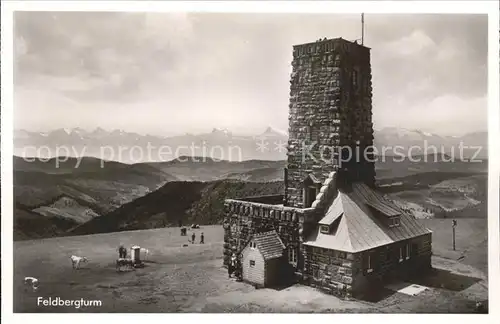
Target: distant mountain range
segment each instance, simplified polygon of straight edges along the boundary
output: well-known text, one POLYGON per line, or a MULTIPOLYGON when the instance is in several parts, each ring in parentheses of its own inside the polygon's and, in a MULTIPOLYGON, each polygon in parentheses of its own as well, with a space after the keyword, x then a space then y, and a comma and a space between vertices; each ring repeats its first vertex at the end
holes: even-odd
POLYGON ((380 151, 384 148, 401 147, 394 152, 402 151, 409 154, 404 155, 421 155, 434 154, 434 148, 438 151, 455 157, 459 157, 460 148, 463 147, 463 157, 468 159, 475 158, 487 159, 488 155, 488 132, 479 132, 469 133, 462 136, 442 136, 437 134, 425 132, 418 130, 410 130, 402 128, 392 127, 388 127, 374 133, 374 146, 380 151), (423 151, 425 147, 429 148, 427 152, 423 151))
MULTIPOLYGON (((168 161, 183 156, 198 156, 233 161, 256 160, 286 160, 286 147, 288 139, 287 133, 268 127, 264 132, 254 135, 237 135, 225 129, 214 128, 211 132, 199 134, 188 134, 166 137, 151 135, 143 135, 136 133, 119 130, 108 131, 101 128, 89 131, 80 128, 68 129, 58 129, 45 133, 16 130, 14 134, 14 153, 18 156, 42 157, 47 158, 58 156, 66 156, 77 157, 86 156, 127 163, 156 162, 168 161)), ((478 150, 474 147, 482 148, 476 158, 487 158, 487 132, 477 132, 458 137, 438 135, 417 130, 411 130, 394 127, 390 127, 374 132, 375 146, 380 152, 384 147, 389 149, 386 155, 422 155, 428 153, 433 153, 433 146, 439 151, 459 157, 460 144, 466 147, 463 151, 463 157, 472 159, 478 150), (424 152, 424 147, 428 147, 428 152, 424 152), (415 147, 408 153, 411 147, 415 147)))

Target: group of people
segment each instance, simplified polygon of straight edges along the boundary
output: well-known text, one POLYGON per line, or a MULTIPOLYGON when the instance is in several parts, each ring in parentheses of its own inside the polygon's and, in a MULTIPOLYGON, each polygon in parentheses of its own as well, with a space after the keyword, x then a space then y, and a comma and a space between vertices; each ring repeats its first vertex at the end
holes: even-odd
POLYGON ((242 265, 240 260, 241 259, 237 257, 235 253, 233 253, 229 261, 228 268, 228 275, 230 279, 234 274, 235 278, 240 281, 242 280, 242 265))
MULTIPOLYGON (((195 232, 193 232, 191 238, 191 243, 194 244, 195 242, 196 237, 195 232)), ((203 244, 204 244, 204 233, 202 232, 200 236, 200 242, 198 243, 203 244)))

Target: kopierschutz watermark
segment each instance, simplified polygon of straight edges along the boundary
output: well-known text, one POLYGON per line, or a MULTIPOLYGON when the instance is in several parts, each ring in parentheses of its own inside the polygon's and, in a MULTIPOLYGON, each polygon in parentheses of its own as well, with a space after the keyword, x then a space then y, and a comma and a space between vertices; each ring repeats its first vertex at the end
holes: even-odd
POLYGON ((332 146, 324 145, 320 145, 316 142, 307 143, 303 142, 300 150, 302 158, 302 162, 310 161, 336 164, 340 167, 345 163, 360 162, 385 162, 389 161, 397 163, 408 161, 413 163, 426 162, 468 162, 479 163, 484 161, 478 157, 482 151, 482 146, 468 146, 461 142, 457 146, 452 146, 447 149, 444 145, 436 146, 424 141, 423 145, 401 146, 381 146, 380 151, 377 147, 370 145, 363 147, 358 143, 354 146, 338 145, 332 146))
POLYGON ((82 299, 63 299, 59 297, 54 297, 56 298, 50 297, 46 298, 42 297, 37 297, 37 306, 42 307, 72 307, 78 309, 84 307, 102 307, 102 300, 89 300, 81 298, 82 299))

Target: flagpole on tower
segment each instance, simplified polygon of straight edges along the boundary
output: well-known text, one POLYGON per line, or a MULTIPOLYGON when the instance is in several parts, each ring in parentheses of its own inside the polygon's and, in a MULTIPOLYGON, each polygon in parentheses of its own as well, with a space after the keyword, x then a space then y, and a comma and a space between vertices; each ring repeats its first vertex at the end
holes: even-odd
POLYGON ((361 41, 361 45, 364 45, 364 13, 362 13, 361 16, 362 32, 361 41))

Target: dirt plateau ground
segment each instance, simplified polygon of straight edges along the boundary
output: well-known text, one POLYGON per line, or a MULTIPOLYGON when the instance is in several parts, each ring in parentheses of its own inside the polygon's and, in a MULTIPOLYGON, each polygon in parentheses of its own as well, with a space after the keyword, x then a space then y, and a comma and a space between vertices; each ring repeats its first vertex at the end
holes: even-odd
MULTIPOLYGON (((381 289, 371 300, 341 300, 310 287, 295 285, 281 290, 257 289, 247 284, 227 279, 227 272, 222 266, 222 227, 210 226, 195 230, 198 242, 200 232, 204 232, 206 243, 181 247, 189 239, 180 236, 179 228, 173 228, 16 242, 14 246, 14 312, 256 312, 339 312, 452 313, 473 312, 476 300, 487 300, 487 276, 484 272, 487 259, 484 227, 481 220, 471 220, 469 225, 461 221, 462 228, 469 232, 467 236, 476 238, 461 242, 458 251, 451 251, 448 240, 438 239, 434 240, 435 254, 432 265, 437 269, 435 273, 414 283, 423 284, 431 288, 416 296, 410 296, 381 289), (148 248, 151 252, 144 268, 133 271, 118 273, 115 268, 116 250, 120 243, 130 246, 135 244, 148 248), (48 298, 100 300, 103 306, 82 308, 66 307, 50 307, 37 305, 38 297, 48 298), (69 259, 71 255, 87 256, 90 261, 79 270, 73 270, 69 259), (34 276, 40 280, 40 289, 34 292, 23 285, 24 276, 34 276)), ((448 236, 447 227, 438 220, 427 221, 426 225, 434 230, 434 236, 448 236)))

